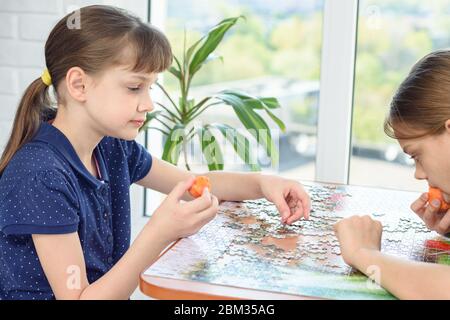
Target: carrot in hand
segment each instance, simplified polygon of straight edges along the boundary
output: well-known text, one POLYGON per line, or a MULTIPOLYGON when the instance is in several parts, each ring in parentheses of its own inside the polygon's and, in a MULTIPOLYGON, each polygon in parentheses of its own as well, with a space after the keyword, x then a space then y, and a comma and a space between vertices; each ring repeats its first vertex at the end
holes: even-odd
POLYGON ((435 199, 439 200, 441 204, 439 210, 440 212, 444 212, 448 210, 450 207, 450 205, 446 202, 444 201, 442 193, 438 188, 429 187, 428 197, 429 195, 429 197, 428 201, 430 202, 434 200, 435 199))
POLYGON ((189 190, 189 192, 194 198, 198 198, 199 197, 203 194, 203 190, 207 187, 211 193, 211 186, 209 178, 205 176, 199 176, 198 178, 197 176, 193 184, 189 190))

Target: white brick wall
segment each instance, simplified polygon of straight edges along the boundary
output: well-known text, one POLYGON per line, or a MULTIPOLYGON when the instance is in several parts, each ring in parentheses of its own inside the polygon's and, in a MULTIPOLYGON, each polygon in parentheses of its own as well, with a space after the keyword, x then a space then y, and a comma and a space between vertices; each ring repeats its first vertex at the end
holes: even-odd
POLYGON ((44 47, 45 41, 51 29, 58 19, 63 16, 65 2, 57 0, 0 0, 0 124, 0 151, 2 152, 9 136, 17 105, 25 88, 35 79, 39 77, 45 64, 44 53, 44 47))
POLYGON ((0 37, 3 38, 13 38, 17 37, 18 23, 18 16, 8 13, 1 13, 0 16, 0 37))
POLYGON ((61 1, 55 0, 41 0, 37 1, 33 0, 0 0, 0 8, 2 12, 25 13, 29 12, 36 13, 47 13, 58 14, 60 11, 60 5, 61 1))
MULTIPOLYGON (((118 6, 135 13, 146 21, 148 0, 105 0, 101 1, 83 0, 0 0, 0 153, 2 153, 9 137, 16 109, 23 92, 31 82, 39 77, 45 67, 44 46, 49 33, 58 20, 62 18, 66 13, 80 7, 95 4, 106 4, 118 6)), ((133 186, 131 192, 133 219, 133 237, 137 234, 147 220, 142 218, 142 212, 143 200, 141 187, 133 186)), ((134 297, 139 298, 143 297, 137 292, 134 297)), ((143 137, 141 136, 137 140, 143 143, 143 137)))

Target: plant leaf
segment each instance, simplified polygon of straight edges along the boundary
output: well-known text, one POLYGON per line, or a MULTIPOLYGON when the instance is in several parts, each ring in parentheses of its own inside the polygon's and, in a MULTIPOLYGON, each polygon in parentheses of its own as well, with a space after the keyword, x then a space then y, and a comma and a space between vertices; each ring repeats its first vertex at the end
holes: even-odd
POLYGON ((245 98, 241 99, 243 100, 254 109, 264 109, 264 104, 267 108, 271 109, 275 109, 280 108, 280 103, 279 105, 277 98, 268 97, 266 98, 245 98))
POLYGON ((209 125, 210 126, 218 129, 221 133, 231 144, 237 155, 248 165, 249 165, 252 171, 260 171, 261 169, 258 163, 254 163, 251 158, 251 151, 250 147, 251 147, 249 140, 245 136, 241 134, 234 128, 225 124, 218 123, 214 123, 209 125))
POLYGON ((281 106, 276 98, 272 97, 260 97, 262 98, 258 98, 258 100, 265 104, 269 109, 276 109, 281 107, 281 106))
MULTIPOLYGON (((212 28, 208 33, 208 34, 198 41, 203 42, 199 49, 194 54, 192 60, 189 64, 189 76, 192 77, 200 69, 202 65, 209 56, 217 47, 220 43, 226 33, 242 16, 238 16, 240 17, 235 17, 226 19, 222 21, 212 28)), ((200 43, 196 43, 194 49, 198 44, 200 43)), ((192 50, 189 54, 193 54, 192 50)))
POLYGON ((181 72, 174 67, 171 67, 168 69, 169 73, 170 73, 176 77, 177 79, 182 80, 182 76, 181 72))
POLYGON ((203 127, 205 128, 200 128, 199 133, 200 144, 201 144, 203 154, 208 166, 209 171, 220 171, 224 169, 224 161, 222 152, 219 144, 216 138, 207 127, 203 127))
POLYGON ((280 129, 284 132, 286 131, 286 127, 283 121, 274 114, 272 112, 266 103, 267 101, 271 105, 273 109, 280 106, 277 99, 272 97, 264 98, 253 97, 241 92, 228 90, 226 90, 221 93, 235 96, 242 100, 244 104, 253 109, 263 109, 273 121, 277 124, 280 129))
POLYGON ((265 104, 269 109, 276 109, 281 107, 281 106, 278 101, 275 97, 258 97, 252 96, 244 92, 235 90, 223 90, 222 93, 235 95, 236 96, 247 102, 255 109, 263 109, 263 105, 261 104, 265 104))
POLYGON ((184 125, 180 124, 176 124, 170 132, 166 139, 164 146, 163 152, 162 159, 174 165, 177 165, 181 153, 184 134, 185 129, 184 125))
POLYGON ((215 97, 225 103, 232 106, 236 114, 242 123, 245 127, 256 139, 258 144, 261 144, 265 149, 268 156, 277 164, 279 160, 279 155, 277 151, 274 143, 272 139, 271 132, 266 122, 251 108, 245 105, 242 100, 235 96, 231 95, 224 94, 220 94, 215 97))
POLYGON ((269 108, 265 107, 264 108, 265 111, 271 119, 275 122, 282 131, 283 133, 286 132, 286 127, 283 121, 276 116, 276 115, 271 112, 269 108))
POLYGON ((194 108, 195 104, 195 100, 193 99, 188 99, 186 102, 186 111, 188 112, 194 108))
POLYGON ((189 64, 191 62, 191 58, 194 52, 197 47, 205 38, 206 37, 202 37, 189 48, 186 53, 186 59, 189 64))
POLYGON ((157 110, 159 111, 150 112, 152 113, 147 113, 146 118, 146 119, 142 128, 143 129, 147 127, 150 123, 153 120, 163 111, 157 110))
POLYGON ((182 69, 181 65, 177 57, 175 56, 173 56, 174 60, 178 67, 178 69, 181 73, 182 69))
POLYGON ((211 99, 211 97, 206 97, 198 103, 187 113, 188 121, 190 122, 195 119, 198 115, 193 116, 197 111, 211 99))

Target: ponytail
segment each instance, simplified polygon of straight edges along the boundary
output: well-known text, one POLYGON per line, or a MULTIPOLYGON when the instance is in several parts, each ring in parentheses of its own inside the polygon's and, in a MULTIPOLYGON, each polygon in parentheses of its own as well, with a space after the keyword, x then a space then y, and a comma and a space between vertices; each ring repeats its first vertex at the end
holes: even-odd
POLYGON ((56 115, 56 110, 50 106, 51 101, 48 93, 49 87, 43 82, 42 78, 38 78, 27 88, 20 102, 16 113, 10 138, 0 160, 0 176, 2 174, 8 164, 15 154, 21 147, 32 139, 36 133, 40 125, 41 121, 50 119, 56 115))

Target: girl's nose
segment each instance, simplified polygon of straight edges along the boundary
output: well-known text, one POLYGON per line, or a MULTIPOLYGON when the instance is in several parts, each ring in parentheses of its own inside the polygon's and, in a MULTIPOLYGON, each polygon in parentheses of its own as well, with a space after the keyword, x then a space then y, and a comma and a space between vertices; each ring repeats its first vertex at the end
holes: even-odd
POLYGON ((143 112, 150 112, 154 110, 154 107, 152 99, 151 99, 150 95, 147 95, 147 97, 141 101, 141 103, 139 105, 138 111, 143 112))
POLYGON ((427 179, 427 177, 423 170, 419 169, 416 168, 414 176, 415 176, 415 179, 419 180, 423 180, 427 179))

